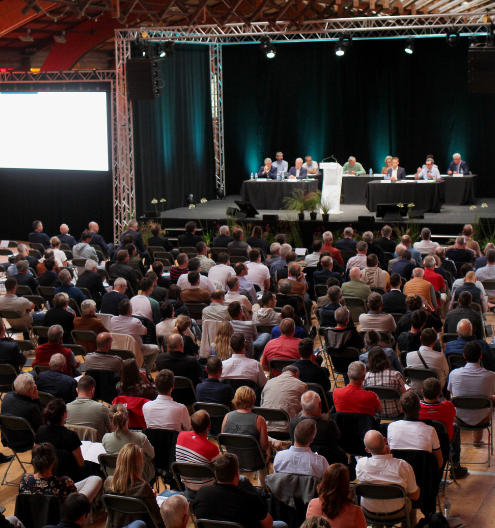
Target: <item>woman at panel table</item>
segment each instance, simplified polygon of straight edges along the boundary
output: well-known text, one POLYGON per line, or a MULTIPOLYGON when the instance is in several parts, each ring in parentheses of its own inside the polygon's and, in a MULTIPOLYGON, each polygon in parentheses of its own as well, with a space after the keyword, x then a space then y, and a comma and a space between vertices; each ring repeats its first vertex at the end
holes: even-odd
POLYGON ((276 179, 277 175, 277 167, 275 166, 272 167, 272 161, 269 157, 264 160, 264 166, 261 166, 261 167, 258 173, 258 177, 263 178, 272 179, 276 179))
POLYGON ((385 166, 382 168, 381 173, 382 174, 387 174, 388 169, 392 168, 392 157, 391 155, 387 155, 385 159, 385 166))

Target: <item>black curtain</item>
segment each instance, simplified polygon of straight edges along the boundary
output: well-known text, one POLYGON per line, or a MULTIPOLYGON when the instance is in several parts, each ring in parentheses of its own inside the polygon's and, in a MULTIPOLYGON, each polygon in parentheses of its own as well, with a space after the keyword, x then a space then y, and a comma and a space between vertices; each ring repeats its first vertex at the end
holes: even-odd
POLYGON ((342 165, 353 154, 368 171, 380 172, 386 155, 400 156, 400 164, 411 174, 423 162, 428 154, 433 154, 441 172, 445 172, 454 152, 460 152, 474 173, 479 174, 478 196, 495 196, 495 180, 491 175, 492 154, 495 149, 495 140, 491 132, 495 118, 495 96, 491 94, 468 94, 467 39, 463 38, 457 47, 451 49, 444 38, 415 39, 414 55, 407 55, 404 51, 406 40, 377 40, 355 41, 344 57, 336 57, 333 42, 276 44, 277 53, 275 59, 267 59, 256 44, 223 46, 226 173, 227 194, 239 193, 243 180, 262 165, 265 157, 275 158, 275 153, 280 150, 291 167, 296 158, 311 154, 317 161, 333 154, 342 165))
MULTIPOLYGON (((45 232, 50 236, 58 235, 60 225, 65 222, 69 225, 70 233, 78 239, 90 221, 96 221, 100 226, 100 233, 109 243, 113 238, 113 187, 111 167, 112 160, 111 121, 111 98, 109 83, 47 83, 39 84, 17 84, 18 91, 44 91, 48 89, 53 92, 65 90, 86 91, 100 90, 107 92, 109 160, 110 171, 89 171, 10 169, 0 168, 1 203, 0 212, 4 238, 27 241, 32 228, 33 220, 42 220, 45 232)), ((26 122, 26 150, 33 139, 29 137, 29 123, 26 122)), ((0 91, 13 91, 13 84, 0 84, 0 91)), ((1 125, 8 128, 8 122, 1 125)), ((58 126, 65 127, 62 121, 58 126)))
POLYGON ((197 203, 202 198, 212 199, 215 195, 215 170, 213 144, 209 66, 209 47, 204 45, 177 45, 175 55, 161 62, 164 85, 162 93, 155 101, 136 101, 133 106, 133 118, 137 208, 139 214, 154 210, 151 200, 166 198, 165 204, 158 204, 158 210, 176 208, 184 205, 186 195, 192 193, 197 203))

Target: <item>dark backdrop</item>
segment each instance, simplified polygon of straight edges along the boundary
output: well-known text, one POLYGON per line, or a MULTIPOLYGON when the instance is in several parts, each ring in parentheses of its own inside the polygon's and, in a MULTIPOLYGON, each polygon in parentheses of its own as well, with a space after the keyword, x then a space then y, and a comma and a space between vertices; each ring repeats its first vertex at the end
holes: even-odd
POLYGON ((351 154, 368 169, 380 172, 387 154, 399 156, 401 165, 411 174, 423 162, 428 154, 433 154, 441 172, 445 172, 454 152, 460 152, 473 172, 481 175, 482 185, 478 185, 478 196, 495 196, 495 180, 490 172, 495 143, 492 132, 495 115, 495 96, 487 94, 469 94, 467 78, 467 39, 462 39, 459 46, 450 49, 444 38, 415 39, 415 52, 411 57, 404 52, 405 40, 355 41, 344 57, 335 56, 333 42, 277 44, 275 59, 267 59, 257 45, 228 45, 223 47, 225 124, 226 180, 227 194, 239 193, 243 180, 262 165, 265 157, 275 158, 276 151, 282 150, 290 168, 296 158, 311 154, 317 161, 334 154, 342 166, 351 154))
MULTIPOLYGON (((138 214, 155 210, 150 200, 166 198, 164 210, 183 206, 187 194, 192 193, 197 203, 202 198, 210 199, 215 196, 215 179, 209 65, 209 47, 204 45, 177 45, 175 55, 161 62, 164 86, 161 96, 151 101, 136 101, 133 105, 133 125, 135 156, 136 190, 136 203, 138 214)), ((161 210, 162 204, 158 203, 157 209, 161 210)))
MULTIPOLYGON (((1 198, 0 215, 2 226, 2 238, 28 241, 28 235, 31 231, 33 220, 40 219, 43 223, 45 232, 50 236, 59 235, 59 227, 63 222, 69 225, 70 233, 78 239, 91 220, 100 224, 100 232, 109 243, 113 238, 113 195, 112 172, 49 170, 17 169, 0 169, 0 180, 1 198)), ((48 88, 52 91, 73 90, 77 91, 81 89, 90 91, 98 89, 107 91, 108 126, 109 134, 109 164, 110 170, 112 161, 111 148, 111 100, 109 83, 51 83, 39 85, 33 83, 32 90, 44 90, 48 88)), ((29 123, 26 123, 26 148, 29 148, 29 123)), ((0 85, 0 90, 13 89, 12 85, 0 85)), ((21 89, 26 91, 32 88, 30 84, 23 84, 21 89)), ((7 122, 0 126, 8 126, 7 122)))

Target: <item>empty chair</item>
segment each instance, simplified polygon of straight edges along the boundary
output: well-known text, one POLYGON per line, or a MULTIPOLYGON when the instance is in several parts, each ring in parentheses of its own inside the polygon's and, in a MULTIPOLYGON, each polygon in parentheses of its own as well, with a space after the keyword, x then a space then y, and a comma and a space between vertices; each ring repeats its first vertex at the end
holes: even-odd
POLYGON ((108 516, 106 524, 106 528, 119 528, 136 520, 140 520, 145 522, 148 528, 158 528, 157 524, 154 520, 146 503, 140 499, 131 497, 117 495, 105 494, 102 498, 108 516))
POLYGON ((103 472, 106 478, 114 474, 117 462, 118 455, 105 453, 106 454, 98 454, 98 461, 103 472))
POLYGON ((2 478, 1 485, 7 484, 15 486, 19 486, 19 482, 7 481, 7 475, 9 470, 15 458, 18 461, 24 473, 27 473, 22 461, 18 458, 18 453, 25 453, 31 450, 34 443, 35 433, 28 421, 24 418, 0 414, 0 429, 4 440, 2 440, 4 446, 10 448, 13 452, 14 456, 10 461, 2 478), (19 442, 19 433, 23 434, 22 442, 19 442))
POLYGON ((358 349, 352 347, 348 347, 342 352, 336 352, 332 349, 328 347, 328 352, 331 360, 332 368, 332 373, 334 385, 334 390, 337 386, 338 377, 342 376, 347 380, 347 371, 350 364, 355 361, 358 361, 360 353, 358 349))
POLYGON ((356 504, 361 506, 361 498, 387 501, 385 500, 398 499, 403 500, 404 504, 404 515, 400 515, 402 508, 398 511, 398 513, 389 520, 386 516, 379 516, 375 515, 362 506, 363 513, 368 524, 378 525, 393 526, 397 525, 402 522, 407 528, 411 527, 408 513, 407 498, 407 494, 403 487, 393 484, 385 484, 357 483, 354 488, 356 504))
POLYGON ((170 484, 174 482, 173 476, 171 472, 171 465, 175 460, 175 455, 177 439, 179 433, 177 431, 164 429, 155 429, 147 428, 142 431, 148 438, 149 441, 155 450, 155 457, 154 461, 155 467, 155 474, 156 478, 160 477, 165 484, 170 484))
POLYGON ((186 377, 180 376, 175 376, 174 388, 172 392, 172 399, 177 402, 181 403, 187 406, 192 404, 197 401, 197 397, 194 385, 190 379, 186 377))
POLYGON ((186 484, 190 481, 204 480, 204 481, 209 483, 216 482, 216 475, 211 465, 206 464, 202 464, 179 462, 175 462, 171 464, 171 470, 176 483, 179 490, 182 492, 186 491, 186 484))
MULTIPOLYGON (((264 418, 266 422, 281 422, 284 424, 288 425, 290 418, 288 414, 285 410, 281 409, 276 409, 264 407, 253 407, 252 412, 264 418)), ((269 435, 273 438, 278 439, 284 441, 290 441, 290 435, 288 431, 286 432, 273 431, 269 430, 269 435)))
POLYGON ((222 433, 217 436, 218 444, 222 453, 226 452, 236 454, 239 462, 239 471, 244 472, 251 472, 268 469, 266 465, 265 458, 258 441, 254 436, 238 434, 222 433))
POLYGON ((18 374, 16 370, 12 365, 8 364, 0 364, 0 378, 2 381, 0 385, 0 395, 14 390, 13 385, 14 381, 18 374))
POLYGON ((221 431, 223 420, 226 414, 227 414, 232 410, 225 405, 213 403, 196 402, 192 404, 194 412, 201 410, 205 410, 209 414, 211 423, 211 429, 207 435, 215 437, 222 432, 221 431))

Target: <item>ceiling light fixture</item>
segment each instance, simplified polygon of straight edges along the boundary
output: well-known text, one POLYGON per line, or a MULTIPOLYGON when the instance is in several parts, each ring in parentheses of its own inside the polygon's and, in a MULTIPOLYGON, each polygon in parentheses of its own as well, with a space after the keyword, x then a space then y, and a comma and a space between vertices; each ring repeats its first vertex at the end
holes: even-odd
POLYGON ((407 44, 404 50, 407 54, 412 55, 414 51, 414 42, 413 38, 408 38, 407 43, 407 44))
POLYGON ((267 58, 271 59, 275 57, 276 53, 276 51, 270 37, 266 36, 265 36, 261 38, 260 42, 260 46, 261 50, 265 53, 267 58))
POLYGON ((56 43, 60 44, 64 44, 66 43, 65 32, 64 30, 61 34, 62 35, 54 35, 53 38, 56 43))
POLYGON ((454 47, 458 45, 460 41, 460 31, 457 27, 453 27, 447 32, 446 37, 447 43, 450 47, 454 47))
POLYGON ((345 55, 345 51, 352 46, 352 35, 350 34, 344 34, 346 35, 342 35, 336 43, 335 47, 335 51, 336 55, 340 57, 345 55))
POLYGON ((20 36, 19 39, 24 42, 33 42, 34 40, 34 39, 31 35, 31 30, 29 29, 27 29, 27 34, 25 35, 20 36))

